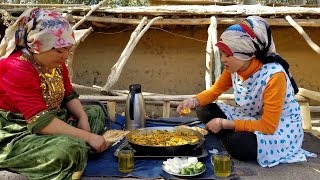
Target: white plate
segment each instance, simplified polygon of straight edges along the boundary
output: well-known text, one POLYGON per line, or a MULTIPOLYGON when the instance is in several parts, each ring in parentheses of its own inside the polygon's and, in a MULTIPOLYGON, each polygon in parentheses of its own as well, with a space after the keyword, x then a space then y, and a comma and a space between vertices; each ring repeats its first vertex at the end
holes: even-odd
POLYGON ((199 175, 205 172, 206 170, 206 166, 204 165, 205 166, 204 170, 199 173, 194 174, 190 175, 179 174, 177 173, 170 172, 166 170, 165 169, 163 164, 162 167, 163 171, 167 172, 167 173, 172 175, 179 176, 190 177, 199 175))

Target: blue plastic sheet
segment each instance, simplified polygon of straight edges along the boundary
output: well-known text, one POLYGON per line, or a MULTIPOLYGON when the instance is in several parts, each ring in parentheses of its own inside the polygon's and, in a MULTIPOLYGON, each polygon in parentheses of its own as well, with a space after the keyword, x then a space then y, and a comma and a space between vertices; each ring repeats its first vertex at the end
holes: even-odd
MULTIPOLYGON (((116 156, 113 155, 115 151, 121 143, 117 144, 106 151, 102 153, 98 154, 90 154, 89 157, 86 168, 84 172, 84 176, 98 177, 126 177, 149 178, 153 179, 158 178, 173 179, 180 178, 167 173, 162 170, 162 163, 168 158, 135 158, 134 165, 134 171, 127 173, 122 173, 118 171, 118 160, 116 156)), ((171 118, 151 119, 147 119, 146 127, 163 126, 173 126, 190 121, 191 122, 197 119, 186 117, 182 117, 180 118, 171 118)), ((192 178, 201 179, 218 179, 214 174, 213 167, 210 159, 212 154, 208 152, 208 156, 198 159, 206 165, 206 170, 204 173, 192 178)), ((224 151, 225 150, 221 142, 218 137, 212 134, 205 135, 205 146, 206 150, 211 150, 214 148, 220 151, 224 151)), ((125 121, 123 116, 116 115, 116 123, 112 124, 112 129, 122 129, 125 121)), ((233 167, 231 170, 231 175, 226 179, 232 179, 236 178, 233 167)), ((205 126, 202 124, 197 124, 197 126, 205 126)))

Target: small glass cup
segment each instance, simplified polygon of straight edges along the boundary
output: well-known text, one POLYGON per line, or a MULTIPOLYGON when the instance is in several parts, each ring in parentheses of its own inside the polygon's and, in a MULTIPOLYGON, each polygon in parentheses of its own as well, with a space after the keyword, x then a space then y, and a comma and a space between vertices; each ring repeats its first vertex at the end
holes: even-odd
POLYGON ((124 173, 128 173, 132 171, 133 171, 134 167, 134 155, 132 150, 127 149, 123 149, 118 152, 118 169, 119 171, 124 173))
POLYGON ((220 177, 226 177, 230 176, 231 172, 231 164, 230 155, 226 152, 218 152, 212 156, 212 160, 214 167, 214 172, 215 176, 220 177))

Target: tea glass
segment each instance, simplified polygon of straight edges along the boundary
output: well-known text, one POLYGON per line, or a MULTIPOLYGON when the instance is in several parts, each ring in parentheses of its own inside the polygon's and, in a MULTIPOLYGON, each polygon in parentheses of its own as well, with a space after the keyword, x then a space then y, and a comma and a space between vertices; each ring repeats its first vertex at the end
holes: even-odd
POLYGON ((214 172, 215 176, 220 177, 226 177, 230 176, 231 172, 231 160, 230 156, 227 152, 223 151, 224 152, 217 152, 217 153, 212 155, 211 159, 213 163, 214 168, 214 172))
POLYGON ((118 152, 118 169, 119 171, 124 173, 128 173, 132 171, 133 171, 134 167, 134 154, 132 150, 127 149, 123 149, 118 152))

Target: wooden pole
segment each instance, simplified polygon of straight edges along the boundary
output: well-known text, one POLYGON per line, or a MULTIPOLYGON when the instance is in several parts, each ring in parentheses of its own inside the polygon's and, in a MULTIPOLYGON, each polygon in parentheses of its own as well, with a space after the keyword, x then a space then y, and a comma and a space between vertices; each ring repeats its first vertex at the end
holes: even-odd
POLYGON ((105 103, 107 104, 107 111, 108 115, 111 120, 115 121, 116 106, 116 102, 109 102, 105 103))
POLYGON ((212 42, 214 58, 214 68, 215 66, 214 72, 215 80, 216 82, 219 77, 220 77, 221 73, 221 68, 220 53, 218 47, 214 45, 218 42, 217 31, 217 21, 215 17, 214 19, 215 23, 213 28, 212 37, 212 42))
POLYGON ((109 86, 112 86, 118 79, 122 70, 134 47, 131 46, 135 46, 134 43, 137 37, 147 20, 147 17, 143 17, 139 24, 136 28, 132 33, 128 42, 125 48, 121 54, 116 64, 112 67, 110 75, 109 75, 106 83, 102 88, 101 92, 104 94, 107 94, 107 91, 110 89, 109 86))
POLYGON ((303 88, 299 88, 299 92, 298 94, 305 97, 315 101, 320 102, 320 92, 318 92, 310 90, 303 88))
POLYGON ((300 107, 301 111, 302 121, 303 129, 311 129, 312 127, 311 118, 310 109, 309 102, 299 102, 300 107))
POLYGON ((164 101, 163 104, 163 118, 169 118, 170 116, 170 101, 164 101))
MULTIPOLYGON (((211 22, 210 18, 180 18, 176 19, 163 19, 160 21, 154 22, 153 26, 154 25, 207 25, 211 24, 211 22)), ((140 20, 136 19, 125 18, 103 17, 88 16, 87 21, 92 21, 106 23, 130 24, 135 24, 133 25, 139 24, 140 20)), ((297 24, 304 27, 320 27, 320 19, 296 19, 297 24)), ((245 18, 226 18, 220 17, 222 18, 216 18, 218 24, 230 25, 242 22, 245 18)), ((263 18, 267 20, 270 26, 292 26, 285 19, 265 18, 263 18)), ((82 19, 82 17, 80 16, 74 16, 72 17, 76 20, 82 19)))
POLYGON ((154 18, 143 28, 141 32, 140 31, 140 30, 146 22, 147 18, 145 16, 141 21, 137 28, 131 35, 130 40, 126 47, 122 53, 117 63, 112 67, 110 75, 109 75, 106 83, 102 88, 101 92, 104 94, 107 94, 107 92, 116 82, 118 80, 123 68, 125 64, 132 52, 135 47, 141 38, 144 34, 154 22, 160 19, 162 19, 162 17, 158 17, 154 18))
POLYGON ((89 87, 87 86, 77 84, 73 83, 72 84, 72 85, 76 92, 77 91, 89 91, 91 92, 100 94, 100 88, 89 87))
MULTIPOLYGON (((182 101, 193 97, 196 95, 163 95, 161 96, 144 96, 144 100, 147 101, 182 101)), ((105 101, 117 101, 121 102, 122 101, 126 101, 127 97, 125 96, 113 96, 95 95, 80 95, 80 99, 91 99, 105 101)), ((232 94, 223 94, 219 96, 217 100, 234 100, 234 95, 232 94)), ((308 102, 308 99, 300 95, 297 95, 295 96, 298 102, 308 102)))
POLYGON ((1 7, 61 7, 59 8, 66 7, 88 7, 83 4, 16 4, 2 3, 4 4, 0 4, 1 7))
POLYGON ((108 0, 102 0, 104 1, 100 1, 95 7, 94 5, 94 8, 89 11, 85 16, 72 27, 73 30, 77 29, 77 27, 81 25, 89 16, 103 4, 108 0))
POLYGON ((212 34, 214 30, 213 31, 214 26, 217 27, 213 24, 216 24, 216 20, 213 16, 212 19, 210 26, 208 28, 208 38, 206 48, 206 64, 205 79, 206 89, 210 89, 210 88, 212 85, 212 64, 213 56, 212 39, 212 34))
POLYGON ((310 47, 319 54, 320 54, 320 47, 315 44, 305 32, 302 27, 297 24, 292 18, 292 17, 288 15, 284 18, 300 33, 298 34, 302 35, 305 40, 310 47))

